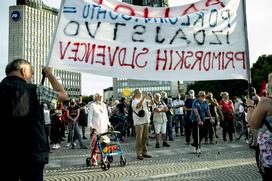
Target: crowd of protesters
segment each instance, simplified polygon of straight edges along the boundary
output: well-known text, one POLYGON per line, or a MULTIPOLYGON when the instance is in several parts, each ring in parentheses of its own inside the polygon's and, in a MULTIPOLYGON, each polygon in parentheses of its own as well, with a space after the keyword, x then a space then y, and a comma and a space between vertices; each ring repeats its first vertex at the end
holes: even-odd
MULTIPOLYGON (((34 142, 29 142, 29 148, 41 149, 40 151, 32 152, 22 152, 32 159, 30 166, 26 168, 24 173, 18 171, 15 178, 38 178, 35 180, 42 180, 44 166, 48 161, 48 153, 47 140, 50 140, 52 150, 57 150, 62 146, 61 141, 66 142, 66 146, 74 150, 78 143, 80 150, 89 148, 84 143, 90 144, 82 140, 87 140, 86 129, 90 129, 91 133, 92 165, 97 165, 97 156, 94 131, 101 133, 106 132, 111 128, 120 132, 120 141, 125 142, 127 136, 135 137, 135 146, 136 158, 140 160, 153 157, 148 153, 149 139, 155 138, 156 143, 154 148, 166 147, 170 147, 175 138, 179 136, 185 136, 186 145, 192 145, 194 153, 201 154, 200 147, 202 141, 206 144, 214 144, 215 139, 220 138, 225 142, 232 142, 234 139, 235 128, 238 120, 243 125, 245 137, 245 142, 249 144, 250 148, 256 149, 256 156, 259 168, 264 180, 271 179, 272 155, 272 150, 271 139, 272 135, 271 120, 271 100, 272 74, 269 75, 268 91, 264 91, 261 97, 258 96, 254 87, 249 90, 250 95, 240 98, 233 96, 231 100, 228 92, 220 92, 221 100, 217 101, 212 92, 204 91, 200 91, 196 95, 194 90, 189 90, 187 95, 178 95, 172 98, 165 91, 157 92, 153 94, 149 92, 143 92, 139 89, 135 89, 130 99, 121 96, 120 100, 110 100, 104 103, 101 95, 97 93, 93 102, 84 103, 81 96, 75 99, 68 99, 67 95, 63 87, 52 74, 50 69, 44 68, 45 74, 52 86, 54 90, 50 90, 42 86, 36 86, 29 83, 33 74, 33 70, 29 62, 19 59, 10 63, 6 68, 7 77, 1 82, 1 98, 10 103, 9 107, 1 107, 3 118, 18 121, 25 121, 35 118, 40 121, 38 125, 33 119, 31 130, 28 134, 33 133, 39 129, 39 133, 44 133, 40 137, 45 142, 37 142, 37 136, 30 138, 34 142), (220 126, 222 129, 222 135, 217 131, 220 126), (21 107, 31 103, 28 101, 32 101, 30 107, 21 107), (249 142, 249 132, 252 138, 249 142), (16 112, 18 106, 20 112, 16 112), (24 104, 19 104, 22 100, 24 104)), ((110 142, 109 138, 105 137, 103 141, 110 142)), ((21 126, 16 126, 20 130, 21 126)))
MULTIPOLYGON (((156 139, 155 147, 160 149, 160 146, 167 147, 172 146, 169 142, 174 141, 175 137, 183 136, 187 145, 193 145, 193 152, 200 152, 199 145, 201 141, 205 144, 214 144, 215 139, 221 138, 225 142, 232 142, 234 138, 234 120, 240 118, 247 131, 246 111, 247 109, 245 99, 234 96, 231 101, 228 92, 220 92, 222 99, 217 101, 212 92, 204 91, 199 91, 196 96, 194 90, 189 90, 187 95, 178 95, 173 98, 163 91, 153 94, 149 93, 142 93, 141 89, 136 89, 131 98, 122 97, 118 100, 110 100, 105 103, 107 114, 107 118, 114 130, 121 132, 120 141, 125 143, 126 137, 135 136, 136 146, 137 158, 142 158, 141 156, 146 154, 147 148, 144 147, 149 145, 148 139, 156 139), (144 110, 145 116, 141 118, 138 114, 139 110, 144 110), (222 128, 222 133, 218 133, 218 128, 222 128), (145 145, 138 145, 144 141, 145 145), (160 144, 160 136, 162 140, 162 144, 160 144), (145 149, 138 152, 137 149, 145 149)), ((84 103, 81 96, 80 96, 65 103, 59 102, 54 104, 44 106, 44 113, 51 116, 45 116, 48 127, 49 138, 51 142, 53 150, 61 148, 60 141, 66 142, 66 146, 74 149, 77 144, 76 139, 81 149, 87 149, 82 140, 86 140, 88 136, 85 132, 88 126, 88 116, 94 114, 88 114, 91 108, 91 104, 97 102, 84 103)), ((251 149, 257 146, 257 130, 253 129, 251 131, 254 138, 250 143, 251 149)), ((260 99, 252 88, 252 98, 257 104, 260 99)), ((248 144, 249 133, 245 130, 245 140, 248 144)))

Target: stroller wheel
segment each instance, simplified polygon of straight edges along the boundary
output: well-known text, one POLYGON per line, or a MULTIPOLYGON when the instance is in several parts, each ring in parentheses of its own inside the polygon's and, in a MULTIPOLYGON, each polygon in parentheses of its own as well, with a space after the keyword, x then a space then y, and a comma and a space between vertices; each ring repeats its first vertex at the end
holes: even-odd
POLYGON ((126 164, 126 157, 125 159, 122 155, 120 158, 120 163, 123 168, 126 164))
POLYGON ((110 163, 108 162, 102 162, 101 167, 104 171, 108 170, 110 167, 110 163))
POLYGON ((108 159, 109 163, 112 163, 113 161, 113 156, 108 156, 107 161, 108 159))
POLYGON ((90 166, 90 164, 91 158, 89 157, 87 158, 86 159, 86 166, 90 166))

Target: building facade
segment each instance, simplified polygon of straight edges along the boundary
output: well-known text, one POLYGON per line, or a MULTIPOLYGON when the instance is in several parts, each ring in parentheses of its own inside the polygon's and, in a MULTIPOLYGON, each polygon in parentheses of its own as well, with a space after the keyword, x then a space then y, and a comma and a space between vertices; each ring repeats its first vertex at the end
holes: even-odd
MULTIPOLYGON (((140 89, 144 92, 150 92, 155 93, 163 91, 167 92, 168 95, 172 97, 176 97, 178 93, 184 93, 183 85, 183 81, 154 81, 142 80, 138 80, 119 78, 113 78, 113 95, 114 99, 118 99, 123 96, 130 97, 135 89, 140 89), (125 90, 129 91, 131 93, 125 95, 125 90)), ((168 2, 167 0, 123 0, 123 3, 124 2, 137 5, 146 6, 158 7, 167 6, 168 2)))
MULTIPOLYGON (((17 58, 22 58, 30 61, 34 69, 34 74, 32 82, 38 85, 41 81, 42 75, 42 66, 46 64, 47 58, 54 32, 55 28, 55 23, 57 19, 58 10, 54 8, 49 7, 43 4, 41 0, 17 0, 17 6, 11 6, 9 10, 10 15, 9 22, 9 62, 17 58)), ((68 94, 71 98, 79 96, 81 93, 81 74, 57 69, 53 69, 54 73, 60 80, 64 86, 68 94)), ((45 80, 45 85, 49 87, 49 82, 45 80)))

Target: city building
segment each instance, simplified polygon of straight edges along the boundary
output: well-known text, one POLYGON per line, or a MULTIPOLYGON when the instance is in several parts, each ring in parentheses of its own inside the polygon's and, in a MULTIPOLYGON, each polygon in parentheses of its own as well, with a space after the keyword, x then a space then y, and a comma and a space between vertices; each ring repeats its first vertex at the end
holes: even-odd
MULTIPOLYGON (((10 15, 9 22, 9 62, 17 58, 22 58, 27 60, 31 62, 34 69, 33 83, 38 84, 41 82, 42 74, 41 66, 46 64, 47 58, 55 28, 55 23, 57 19, 58 10, 54 8, 49 7, 43 4, 42 0, 17 0, 17 4, 15 6, 11 6, 9 10, 10 15)), ((81 93, 81 74, 58 69, 54 69, 54 74, 58 77, 64 86, 68 94, 71 98, 78 97, 81 93)), ((45 85, 49 86, 48 81, 45 81, 45 85)))
MULTIPOLYGON (((163 91, 167 92, 168 95, 172 97, 176 97, 178 93, 184 93, 183 82, 184 81, 154 81, 142 80, 138 80, 119 78, 113 78, 113 95, 114 99, 118 99, 123 96, 130 97, 135 89, 140 89, 144 92, 150 92, 155 93, 163 91)), ((158 7, 167 6, 168 2, 167 0, 123 0, 123 2, 124 2, 136 5, 158 7)))
POLYGON ((108 87, 110 88, 103 89, 103 101, 107 102, 112 100, 113 98, 113 87, 108 87))

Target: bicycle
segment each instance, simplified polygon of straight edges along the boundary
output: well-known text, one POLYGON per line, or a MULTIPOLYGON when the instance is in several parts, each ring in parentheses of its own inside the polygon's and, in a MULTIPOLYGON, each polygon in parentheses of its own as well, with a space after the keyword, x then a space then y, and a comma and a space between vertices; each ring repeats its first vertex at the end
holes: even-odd
POLYGON ((253 140, 253 135, 250 130, 250 129, 246 123, 245 120, 245 113, 235 113, 234 118, 234 135, 236 140, 238 140, 244 135, 245 135, 247 142, 248 145, 252 144, 253 140))

